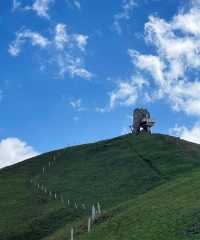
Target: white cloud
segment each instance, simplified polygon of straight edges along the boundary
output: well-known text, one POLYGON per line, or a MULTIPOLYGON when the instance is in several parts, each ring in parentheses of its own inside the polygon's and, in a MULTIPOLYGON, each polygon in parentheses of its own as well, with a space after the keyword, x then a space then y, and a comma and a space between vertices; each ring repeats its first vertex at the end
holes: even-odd
POLYGON ((77 44, 78 47, 83 51, 85 51, 85 48, 87 44, 88 38, 88 36, 81 34, 74 34, 74 39, 77 44))
POLYGON ((38 46, 41 48, 45 48, 49 43, 48 39, 43 36, 39 33, 37 32, 33 32, 27 29, 24 29, 16 33, 16 38, 9 46, 8 52, 13 56, 18 56, 21 51, 22 46, 28 41, 34 46, 38 46))
POLYGON ((27 11, 31 10, 35 12, 38 16, 43 17, 49 19, 49 15, 48 13, 50 9, 51 5, 53 5, 55 1, 56 0, 35 0, 32 5, 23 5, 21 0, 13 0, 13 11, 19 9, 23 11, 27 11))
POLYGON ((184 126, 179 126, 177 125, 173 128, 169 130, 170 134, 180 137, 182 139, 192 142, 200 144, 200 123, 196 123, 191 129, 188 129, 188 128, 184 126))
POLYGON ((54 0, 35 0, 35 1, 32 6, 32 10, 36 12, 38 16, 49 18, 48 12, 50 7, 50 5, 54 3, 54 0))
POLYGON ((78 100, 71 101, 70 104, 72 107, 76 109, 76 108, 80 108, 82 100, 80 99, 76 99, 78 100))
POLYGON ((124 105, 129 106, 135 104, 136 101, 138 97, 137 90, 135 86, 128 82, 120 82, 118 85, 117 89, 110 94, 110 106, 109 104, 110 109, 113 109, 118 102, 120 105, 124 105))
POLYGON ((56 60, 55 60, 58 65, 59 69, 59 75, 62 77, 64 77, 67 72, 72 78, 75 77, 79 77, 84 79, 89 80, 93 77, 93 74, 86 69, 85 69, 83 60, 81 58, 72 56, 67 53, 63 52, 65 53, 59 53, 56 60))
POLYGON ((183 14, 178 14, 174 19, 174 28, 178 28, 185 32, 186 33, 190 33, 196 35, 200 35, 200 25, 199 21, 200 5, 199 1, 193 1, 193 7, 187 13, 183 14))
MULTIPOLYGON (((108 93, 109 97, 109 103, 104 107, 96 107, 95 110, 96 112, 103 113, 111 111, 116 107, 119 106, 125 106, 129 107, 130 106, 134 106, 140 98, 141 96, 140 90, 144 87, 149 85, 149 84, 142 76, 135 74, 130 77, 130 79, 116 82, 116 86, 114 90, 112 92, 108 93)), ((145 97, 146 101, 149 101, 149 96, 146 95, 141 97, 144 99, 145 97)))
POLYGON ((137 71, 151 82, 150 89, 141 89, 144 95, 150 96, 151 101, 163 98, 169 102, 174 110, 179 111, 183 111, 190 115, 196 115, 200 116, 200 79, 198 78, 199 74, 200 60, 200 22, 196 19, 200 18, 200 6, 193 2, 193 3, 190 9, 186 11, 182 10, 169 21, 154 16, 150 16, 149 20, 145 25, 145 39, 147 43, 154 47, 155 53, 154 55, 150 54, 142 54, 134 50, 129 50, 129 54, 135 69, 137 71))
POLYGON ((69 37, 66 30, 66 26, 67 25, 63 24, 60 23, 56 25, 55 30, 55 35, 54 39, 56 47, 61 50, 63 50, 65 47, 68 42, 69 44, 70 39, 69 41, 69 37))
MULTIPOLYGON (((200 17, 200 0, 191 2, 191 6, 188 10, 181 9, 171 20, 167 21, 158 17, 152 16, 149 17, 149 21, 145 25, 145 40, 154 50, 154 54, 143 54, 132 49, 128 50, 134 69, 129 81, 121 81, 116 88, 110 95, 109 109, 111 109, 118 105, 133 105, 139 99, 144 102, 152 102, 157 100, 164 99, 170 103, 173 110, 178 111, 183 111, 189 115, 196 115, 200 116, 200 81, 199 76, 200 70, 200 23, 198 20, 200 17), (140 79, 139 83, 136 79, 140 79), (141 78, 138 78, 138 73, 141 78)), ((98 108, 98 112, 103 112, 109 108, 98 108)), ((130 15, 122 14, 123 18, 128 19, 130 15)), ((134 0, 131 5, 131 10, 135 5, 134 0)), ((125 8, 128 13, 129 5, 125 8)))
POLYGON ((85 67, 84 65, 84 61, 80 54, 77 55, 77 49, 78 50, 82 51, 81 52, 85 51, 85 46, 86 48, 88 36, 87 35, 79 34, 70 34, 67 30, 67 26, 64 24, 60 23, 56 25, 55 30, 55 34, 54 38, 53 43, 57 49, 58 50, 56 59, 55 60, 57 63, 59 67, 59 73, 61 77, 65 77, 64 76, 67 72, 72 78, 76 76, 84 79, 89 80, 93 77, 93 74, 88 71, 85 67), (73 51, 76 52, 76 54, 73 54, 73 51))
POLYGON ((62 50, 66 47, 67 43, 69 45, 67 46, 71 48, 75 46, 78 47, 81 51, 85 51, 85 48, 88 42, 88 37, 87 35, 79 34, 68 34, 67 30, 67 26, 64 24, 59 23, 59 24, 56 25, 55 32, 55 39, 54 37, 55 44, 58 49, 62 50))
POLYGON ((0 141, 0 168, 2 168, 19 162, 32 157, 38 155, 38 152, 33 149, 33 148, 17 138, 7 138, 0 141))
POLYGON ((121 12, 117 13, 119 14, 114 15, 114 21, 113 25, 114 29, 119 33, 117 34, 121 34, 122 33, 121 24, 124 20, 128 20, 130 17, 130 15, 133 10, 137 5, 137 0, 122 0, 121 12))
MULTIPOLYGON (((109 94, 110 96, 109 105, 106 109, 109 111, 111 110, 118 105, 129 106, 133 106, 137 101, 139 97, 139 90, 144 86, 149 84, 140 76, 134 75, 136 76, 132 76, 130 80, 126 81, 121 81, 117 83, 117 85, 116 89, 109 94)), ((102 109, 101 112, 103 112, 102 109)))
POLYGON ((149 55, 145 55, 139 54, 139 52, 129 49, 128 52, 132 60, 132 63, 137 67, 143 70, 145 70, 149 71, 154 78, 159 84, 163 85, 164 83, 164 75, 163 77, 164 64, 158 56, 149 55))
POLYGON ((70 101, 70 104, 72 108, 78 111, 82 111, 85 110, 83 106, 82 105, 82 99, 78 98, 80 99, 76 99, 72 101, 70 101))
POLYGON ((89 71, 82 67, 76 64, 77 60, 75 63, 75 64, 69 66, 68 69, 68 70, 72 77, 73 77, 77 76, 87 80, 90 80, 93 76, 89 71))
MULTIPOLYGON (((64 77, 66 73, 72 77, 79 77, 88 80, 90 80, 94 75, 85 68, 84 55, 82 55, 86 53, 85 49, 88 42, 88 36, 86 35, 75 33, 70 33, 66 25, 62 23, 58 23, 55 27, 52 35, 47 38, 40 33, 32 31, 28 29, 23 29, 16 33, 16 38, 9 46, 8 52, 13 56, 18 56, 21 51, 23 46, 26 42, 30 42, 33 46, 37 46, 44 49, 48 50, 46 53, 51 56, 47 60, 47 64, 55 64, 58 69, 60 77, 64 77)), ((42 63, 42 69, 44 69, 44 63, 42 63)))

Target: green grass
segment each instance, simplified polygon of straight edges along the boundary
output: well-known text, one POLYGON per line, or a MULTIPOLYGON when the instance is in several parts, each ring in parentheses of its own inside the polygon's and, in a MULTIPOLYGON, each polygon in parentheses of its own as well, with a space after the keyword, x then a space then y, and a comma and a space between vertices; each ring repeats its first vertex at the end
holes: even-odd
POLYGON ((75 229, 75 239, 87 240, 92 239, 96 240, 109 239, 138 240, 143 239, 154 240, 171 240, 200 239, 200 191, 198 192, 200 184, 200 149, 199 145, 180 140, 176 138, 157 134, 136 136, 128 135, 96 143, 72 147, 48 153, 4 169, 0 170, 0 240, 64 240, 72 225, 75 229), (50 190, 56 192, 58 196, 63 196, 65 200, 70 199, 71 203, 75 201, 79 206, 83 203, 91 209, 92 204, 100 202, 104 211, 104 218, 99 220, 95 225, 92 233, 87 234, 86 221, 90 210, 76 209, 72 206, 68 207, 59 200, 50 199, 48 195, 39 191, 30 183, 30 179, 45 186, 50 190), (43 176, 42 168, 52 161, 53 155, 58 153, 62 154, 43 176))
POLYGON ((93 233, 82 238, 90 240, 111 239, 142 239, 147 240, 151 239, 168 240, 168 239, 175 240, 196 239, 200 239, 200 193, 199 189, 200 183, 200 175, 198 170, 197 172, 193 172, 191 176, 177 178, 176 181, 171 181, 160 186, 140 196, 134 200, 129 201, 118 207, 118 212, 114 211, 113 217, 104 223, 96 226, 93 233))

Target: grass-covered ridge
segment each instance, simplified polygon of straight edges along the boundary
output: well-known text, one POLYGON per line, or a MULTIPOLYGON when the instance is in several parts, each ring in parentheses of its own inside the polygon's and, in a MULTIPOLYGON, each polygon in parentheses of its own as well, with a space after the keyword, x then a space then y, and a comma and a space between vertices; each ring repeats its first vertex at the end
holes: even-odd
POLYGON ((199 239, 200 227, 198 223, 200 219, 200 195, 198 191, 200 179, 200 149, 199 145, 186 142, 173 137, 156 134, 135 136, 127 135, 96 143, 67 148, 53 152, 47 153, 19 164, 0 170, 0 240, 32 240, 43 239, 47 240, 66 239, 66 230, 74 225, 76 231, 74 239, 127 239, 150 239, 199 239), (74 209, 74 201, 79 206, 84 203, 88 207, 95 203, 100 202, 105 212, 105 218, 94 226, 92 233, 88 234, 85 221, 88 215, 88 210, 74 209), (34 184, 37 182, 47 190, 58 195, 55 201, 42 191, 38 191, 34 184), (70 201, 71 207, 65 206, 68 198, 70 201), (60 200, 61 195, 64 199, 65 203, 60 200), (57 156, 56 162, 52 160, 57 156), (43 175, 43 167, 45 167, 45 172, 43 175))

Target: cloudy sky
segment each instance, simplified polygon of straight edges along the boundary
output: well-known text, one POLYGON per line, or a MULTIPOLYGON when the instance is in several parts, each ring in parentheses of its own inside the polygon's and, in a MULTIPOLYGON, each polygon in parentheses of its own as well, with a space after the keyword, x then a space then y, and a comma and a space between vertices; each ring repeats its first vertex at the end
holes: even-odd
POLYGON ((200 143, 200 81, 199 77, 200 61, 200 0, 100 0, 2 0, 0 4, 0 34, 1 38, 0 53, 0 106, 1 110, 0 127, 0 167, 12 164, 40 153, 70 145, 95 141, 120 135, 126 133, 131 122, 132 110, 136 107, 144 107, 149 109, 157 124, 152 131, 179 136, 187 140, 200 143))

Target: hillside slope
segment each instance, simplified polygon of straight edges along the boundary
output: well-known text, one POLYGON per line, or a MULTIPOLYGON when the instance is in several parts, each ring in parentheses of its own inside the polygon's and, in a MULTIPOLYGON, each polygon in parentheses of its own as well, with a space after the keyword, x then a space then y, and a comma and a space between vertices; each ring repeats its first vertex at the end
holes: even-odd
POLYGON ((75 239, 149 239, 198 239, 198 221, 200 217, 200 195, 197 190, 200 179, 200 146, 176 138, 157 134, 136 136, 127 135, 93 144, 82 145, 59 150, 44 154, 37 157, 4 169, 0 170, 0 239, 5 240, 44 240, 68 239, 69 229, 73 226, 75 230, 75 239), (104 218, 92 228, 92 233, 87 234, 87 225, 86 220, 91 211, 91 206, 97 202, 101 204, 104 214, 104 218))
POLYGON ((81 238, 83 240, 117 240, 126 239, 137 240, 141 239, 146 240, 152 239, 167 240, 185 240, 190 239, 195 240, 200 239, 200 194, 199 190, 200 180, 200 171, 194 172, 191 175, 177 178, 176 181, 172 181, 164 184, 142 195, 135 199, 122 204, 115 209, 109 212, 110 218, 104 223, 96 225, 92 233, 88 234, 81 238))

